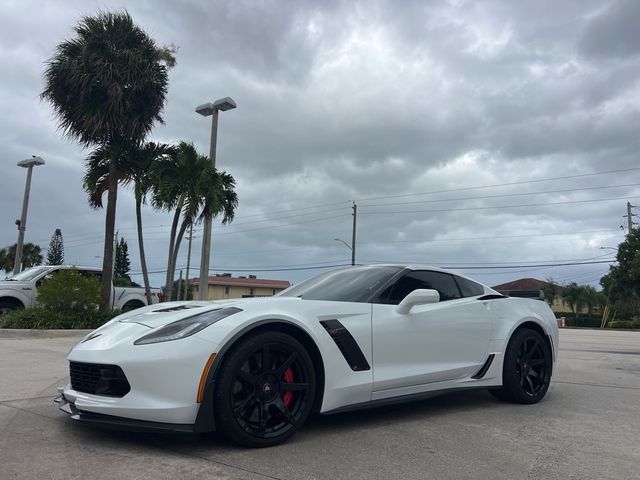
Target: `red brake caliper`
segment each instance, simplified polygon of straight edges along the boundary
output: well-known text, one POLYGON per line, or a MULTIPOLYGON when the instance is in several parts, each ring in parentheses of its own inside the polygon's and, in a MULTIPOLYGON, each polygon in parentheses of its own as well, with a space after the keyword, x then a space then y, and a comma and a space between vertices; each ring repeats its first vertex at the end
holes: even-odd
MULTIPOLYGON (((285 407, 289 408, 293 405, 294 399, 294 395, 292 391, 286 391, 282 396, 282 400, 285 407)), ((294 372, 291 366, 283 373, 283 378, 284 382, 289 383, 293 383, 295 380, 294 372)))

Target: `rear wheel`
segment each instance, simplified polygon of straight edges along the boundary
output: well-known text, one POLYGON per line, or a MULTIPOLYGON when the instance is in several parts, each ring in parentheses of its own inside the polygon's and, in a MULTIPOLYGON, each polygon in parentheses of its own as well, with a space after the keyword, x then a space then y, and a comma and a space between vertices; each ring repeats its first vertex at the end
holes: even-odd
POLYGON ((125 312, 131 311, 142 307, 145 306, 142 302, 138 301, 129 301, 122 307, 122 311, 125 312))
POLYGON ((552 361, 550 349, 541 334, 532 329, 524 328, 514 333, 508 344, 505 354, 503 369, 503 386, 499 389, 491 390, 492 395, 500 399, 517 403, 528 404, 536 403, 544 397, 549 387, 552 367, 552 361))
POLYGON ((278 332, 264 332, 247 338, 240 343, 225 357, 215 386, 214 405, 217 427, 225 436, 242 445, 254 447, 265 447, 278 444, 289 438, 306 420, 312 410, 316 387, 316 376, 310 356, 302 345, 294 337, 278 332))

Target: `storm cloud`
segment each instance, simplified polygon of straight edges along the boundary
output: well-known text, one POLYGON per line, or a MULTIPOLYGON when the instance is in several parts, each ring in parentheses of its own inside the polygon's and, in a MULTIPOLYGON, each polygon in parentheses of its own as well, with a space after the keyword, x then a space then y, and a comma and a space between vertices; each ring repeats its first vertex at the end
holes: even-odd
MULTIPOLYGON (((612 258, 601 246, 616 246, 624 237, 626 201, 637 202, 640 196, 638 163, 640 111, 639 2, 566 1, 480 2, 454 0, 447 2, 403 1, 177 1, 144 2, 55 2, 11 2, 3 4, 0 29, 0 162, 0 246, 15 242, 25 172, 14 163, 35 153, 48 161, 34 175, 26 239, 46 247, 55 228, 62 228, 68 262, 99 265, 105 213, 89 209, 81 184, 86 150, 60 135, 50 107, 39 100, 44 64, 81 16, 103 9, 124 8, 161 44, 176 44, 178 65, 171 71, 165 123, 154 128, 152 139, 166 142, 193 141, 203 154, 208 151, 209 122, 194 112, 195 105, 226 96, 234 97, 239 107, 220 116, 217 166, 235 176, 241 203, 234 224, 214 227, 211 269, 299 281, 314 271, 292 269, 350 262, 350 251, 335 238, 351 241, 351 200, 358 203, 358 262, 410 262, 454 267, 492 285, 524 276, 596 283, 609 265, 506 268, 513 265, 612 258)), ((144 208, 152 283, 160 286, 166 261, 169 214, 144 208)), ((129 242, 134 271, 139 271, 132 194, 125 190, 119 197, 117 228, 129 242)), ((192 265, 197 269, 201 243, 195 239, 192 265)), ((178 265, 186 265, 186 244, 178 265)))

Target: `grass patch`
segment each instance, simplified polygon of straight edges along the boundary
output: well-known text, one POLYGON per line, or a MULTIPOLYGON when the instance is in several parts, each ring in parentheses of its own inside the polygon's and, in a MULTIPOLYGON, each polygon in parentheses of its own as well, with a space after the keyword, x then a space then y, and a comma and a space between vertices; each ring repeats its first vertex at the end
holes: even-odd
POLYGON ((39 307, 11 311, 4 314, 0 317, 0 328, 27 329, 94 329, 99 327, 114 317, 122 313, 118 310, 102 311, 97 310, 73 311, 60 311, 39 307))

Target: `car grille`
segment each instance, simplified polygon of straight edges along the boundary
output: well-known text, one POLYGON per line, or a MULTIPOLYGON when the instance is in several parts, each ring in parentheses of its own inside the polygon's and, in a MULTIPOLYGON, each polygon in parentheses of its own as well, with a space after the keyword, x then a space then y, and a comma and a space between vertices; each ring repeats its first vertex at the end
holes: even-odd
POLYGON ((86 393, 103 396, 118 397, 122 397, 130 391, 130 386, 124 373, 120 367, 115 365, 95 364, 75 362, 70 362, 70 372, 71 386, 73 390, 86 393))

